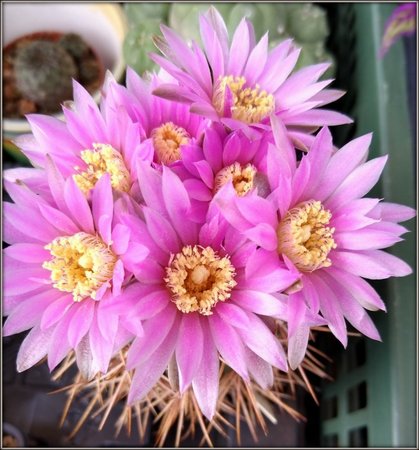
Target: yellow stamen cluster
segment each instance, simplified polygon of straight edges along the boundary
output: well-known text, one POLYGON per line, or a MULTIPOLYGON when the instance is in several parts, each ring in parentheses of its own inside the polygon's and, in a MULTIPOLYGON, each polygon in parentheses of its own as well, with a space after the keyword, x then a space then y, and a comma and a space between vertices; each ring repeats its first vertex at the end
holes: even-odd
POLYGON ((310 272, 323 267, 330 267, 331 261, 328 257, 329 252, 337 246, 333 239, 334 228, 328 227, 331 217, 331 213, 323 207, 320 201, 310 200, 299 205, 289 211, 281 222, 277 230, 278 242, 278 252, 284 254, 302 271, 310 272))
POLYGON ((95 143, 92 150, 83 150, 81 153, 81 158, 87 165, 86 169, 82 172, 79 166, 74 167, 79 173, 73 175, 74 180, 81 190, 87 195, 90 190, 94 187, 97 182, 105 173, 109 173, 111 178, 111 184, 113 188, 119 191, 128 192, 131 185, 129 172, 125 165, 124 161, 121 154, 111 146, 106 144, 95 143))
POLYGON ((171 122, 167 122, 159 127, 154 129, 151 134, 153 142, 154 149, 159 162, 166 165, 170 164, 181 159, 181 155, 180 146, 186 144, 190 141, 190 137, 186 130, 178 126, 171 122))
POLYGON ((213 96, 213 105, 219 115, 224 117, 225 101, 225 93, 227 85, 233 95, 233 104, 231 108, 231 113, 233 118, 246 123, 258 123, 268 116, 274 111, 275 105, 273 94, 268 94, 265 90, 261 90, 258 84, 254 87, 245 87, 246 81, 244 77, 230 76, 220 77, 215 85, 213 96))
POLYGON ((230 298, 232 289, 238 284, 234 281, 235 273, 235 269, 228 257, 221 257, 210 247, 200 247, 196 245, 194 246, 186 246, 178 253, 172 257, 170 265, 166 269, 166 276, 165 281, 167 286, 173 294, 173 300, 179 310, 184 313, 188 313, 196 311, 203 315, 212 315, 211 311, 218 301, 225 301, 230 298))
POLYGON ((79 302, 85 298, 90 297, 94 299, 97 291, 103 284, 108 282, 112 278, 114 266, 117 260, 116 256, 100 238, 83 232, 79 232, 71 236, 58 237, 44 247, 51 252, 52 259, 43 263, 43 268, 47 269, 51 271, 51 279, 55 288, 65 292, 72 292, 74 301, 79 302))
POLYGON ((257 172, 256 168, 251 164, 249 163, 243 167, 237 162, 236 162, 231 165, 220 170, 215 177, 214 184, 214 194, 223 186, 228 182, 232 181, 234 187, 238 195, 242 196, 246 195, 249 191, 253 189, 254 185, 254 179, 257 172))

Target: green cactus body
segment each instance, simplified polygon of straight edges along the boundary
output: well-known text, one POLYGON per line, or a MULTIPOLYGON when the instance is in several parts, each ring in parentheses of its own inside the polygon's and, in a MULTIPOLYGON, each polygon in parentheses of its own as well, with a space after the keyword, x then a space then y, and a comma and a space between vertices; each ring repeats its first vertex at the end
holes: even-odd
POLYGON ((231 10, 227 22, 227 27, 230 34, 234 31, 244 16, 253 24, 255 31, 256 38, 258 39, 267 31, 265 27, 262 13, 255 4, 247 3, 237 3, 231 10))
POLYGON ((69 53, 57 43, 46 41, 34 41, 24 46, 17 51, 14 68, 17 88, 25 97, 51 112, 58 110, 61 102, 72 98, 72 78, 77 78, 77 68, 73 59, 69 53))
POLYGON ((287 20, 287 11, 283 4, 277 3, 255 3, 256 6, 262 14, 264 31, 269 31, 269 39, 276 40, 274 39, 282 38, 286 34, 287 20))
POLYGON ((75 58, 80 59, 87 55, 89 51, 89 47, 80 36, 74 33, 69 33, 62 36, 58 42, 60 46, 64 48, 67 52, 75 58))
POLYGON ((231 5, 227 3, 217 3, 219 2, 211 4, 205 3, 200 4, 192 3, 188 4, 182 3, 173 3, 170 9, 168 22, 169 26, 173 28, 185 39, 189 41, 193 40, 202 46, 199 27, 199 15, 207 12, 211 6, 215 6, 225 20, 231 8, 231 5))
POLYGON ((143 3, 136 3, 124 3, 124 8, 129 25, 136 27, 138 23, 142 23, 150 19, 153 20, 158 20, 164 23, 167 22, 167 18, 170 5, 169 3, 159 3, 155 2, 143 3))
MULTIPOLYGON (((323 8, 311 3, 298 2, 288 3, 265 3, 261 2, 251 3, 230 3, 212 2, 223 17, 231 37, 241 19, 246 16, 254 25, 256 38, 260 39, 262 35, 269 31, 269 48, 271 49, 288 38, 293 39, 296 46, 301 47, 301 54, 294 71, 309 65, 327 61, 332 62, 332 66, 322 78, 333 77, 335 70, 335 60, 327 51, 325 45, 329 30, 326 13, 323 8)), ((156 50, 152 40, 152 35, 160 35, 159 22, 166 23, 188 41, 194 40, 201 46, 198 16, 209 9, 211 3, 175 3, 169 4, 153 3, 141 3, 125 4, 125 8, 131 28, 125 39, 124 46, 124 56, 127 63, 140 73, 157 68, 148 57, 148 52, 156 50)))
POLYGON ((127 65, 131 67, 139 73, 142 74, 146 71, 154 70, 156 66, 153 61, 149 58, 148 53, 157 51, 152 39, 154 35, 160 35, 160 21, 157 19, 150 19, 142 23, 138 23, 129 30, 125 38, 123 45, 123 54, 127 65))
POLYGON ((299 42, 303 43, 307 42, 311 43, 325 40, 329 34, 329 30, 325 11, 319 7, 309 3, 307 4, 303 4, 301 7, 291 10, 289 14, 288 29, 289 34, 293 35, 299 42))

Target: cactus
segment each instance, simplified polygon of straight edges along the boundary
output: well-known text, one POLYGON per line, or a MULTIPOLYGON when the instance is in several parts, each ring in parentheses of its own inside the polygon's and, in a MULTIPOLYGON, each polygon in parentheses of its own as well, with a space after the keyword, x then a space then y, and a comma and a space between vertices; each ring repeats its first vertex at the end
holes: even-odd
POLYGON ((298 8, 292 10, 289 17, 288 32, 300 42, 304 43, 323 42, 329 34, 329 30, 326 13, 324 10, 313 4, 307 3, 298 8))
POLYGON ((77 68, 73 59, 66 50, 56 43, 45 41, 34 41, 22 47, 17 51, 14 68, 16 80, 17 88, 23 95, 48 111, 54 112, 59 108, 59 104, 63 101, 72 98, 72 78, 77 78, 77 68))
POLYGON ((89 47, 80 36, 74 33, 66 33, 59 39, 58 44, 62 47, 71 55, 76 59, 80 59, 87 55, 89 51, 89 47))
MULTIPOLYGON (((336 64, 333 57, 326 51, 326 40, 329 34, 329 27, 325 10, 316 4, 303 2, 259 3, 234 3, 212 2, 223 17, 231 36, 242 17, 247 17, 254 25, 256 39, 260 39, 265 32, 269 31, 270 48, 288 38, 292 38, 296 46, 303 48, 295 70, 308 65, 328 61, 332 62, 332 66, 322 78, 333 76, 336 64)), ((124 55, 128 64, 141 73, 147 70, 153 70, 158 68, 149 60, 147 53, 155 50, 152 41, 152 36, 161 34, 157 23, 162 22, 167 24, 181 35, 185 40, 196 40, 198 44, 202 45, 197 17, 208 9, 211 3, 173 3, 167 4, 150 2, 152 3, 130 3, 125 5, 130 28, 124 43, 124 55)))

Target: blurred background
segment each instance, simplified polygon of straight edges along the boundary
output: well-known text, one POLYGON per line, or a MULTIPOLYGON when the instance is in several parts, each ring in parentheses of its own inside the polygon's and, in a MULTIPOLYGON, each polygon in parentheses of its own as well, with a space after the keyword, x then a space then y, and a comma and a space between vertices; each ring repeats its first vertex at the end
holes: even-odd
MULTIPOLYGON (((331 86, 348 92, 332 107, 355 118, 353 123, 332 130, 337 147, 371 130, 374 134, 370 157, 389 154, 390 158, 380 183, 372 194, 390 201, 416 207, 416 54, 416 33, 398 38, 383 57, 379 55, 387 22, 399 3, 216 3, 231 33, 244 15, 253 22, 258 39, 268 30, 272 47, 290 36, 303 49, 297 68, 329 60, 332 65, 324 77, 336 79, 331 86)), ((61 80, 69 74, 87 85, 96 99, 105 70, 109 70, 119 82, 124 83, 126 65, 131 66, 140 74, 157 69, 147 55, 156 50, 151 37, 159 33, 159 23, 166 23, 187 39, 199 41, 198 15, 209 7, 210 3, 122 3, 36 4, 3 2, 3 109, 2 136, 4 169, 30 165, 26 159, 13 144, 13 137, 30 131, 24 116, 31 111, 59 115, 59 104, 66 99, 68 82, 61 80), (44 75, 40 74, 33 86, 33 68, 24 66, 32 58, 20 50, 24 43, 52 32, 56 34, 47 38, 55 44, 43 57, 53 59, 58 54, 69 63, 55 68, 56 92, 63 92, 56 105, 43 103, 44 75)), ((256 444, 244 425, 241 446, 327 447, 415 447, 417 422, 416 361, 417 324, 415 274, 402 279, 392 279, 373 283, 388 307, 388 313, 372 313, 382 337, 382 344, 354 336, 345 352, 328 334, 319 335, 315 344, 332 359, 325 368, 332 378, 330 382, 312 376, 310 380, 319 399, 318 406, 306 391, 298 391, 293 405, 307 418, 299 423, 283 412, 277 411, 277 423, 271 423, 267 437, 260 433, 260 441, 256 444)), ((17 375, 15 368, 17 351, 25 333, 15 336, 3 338, 3 447, 35 446, 46 447, 78 446, 83 447, 109 447, 154 446, 155 427, 150 424, 145 441, 139 442, 135 429, 129 437, 124 431, 116 438, 113 420, 120 412, 116 407, 102 432, 96 430, 101 417, 88 420, 75 437, 68 439, 69 433, 86 407, 86 399, 76 398, 62 429, 58 425, 66 397, 64 393, 50 394, 54 390, 71 383, 73 374, 69 372, 58 382, 52 382, 46 363, 17 375)), ((405 224, 410 231, 405 240, 389 251, 407 261, 416 270, 416 219, 405 224)), ((214 443, 218 448, 238 445, 232 431, 227 438, 214 435, 214 443)), ((197 446, 198 440, 183 441, 183 446, 197 446)), ((167 445, 173 445, 173 436, 168 438, 167 445)))

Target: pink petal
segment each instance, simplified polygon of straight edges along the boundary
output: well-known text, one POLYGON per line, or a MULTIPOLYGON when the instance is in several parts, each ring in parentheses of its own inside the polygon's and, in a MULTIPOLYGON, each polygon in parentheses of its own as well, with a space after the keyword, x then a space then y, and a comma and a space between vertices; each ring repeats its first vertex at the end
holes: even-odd
POLYGON ((88 333, 81 340, 76 349, 76 360, 78 368, 81 374, 85 380, 89 381, 95 376, 99 369, 97 362, 93 357, 88 333))
POLYGON ((64 179, 62 175, 58 170, 54 162, 48 154, 46 157, 45 169, 46 171, 48 184, 52 195, 59 210, 67 214, 68 211, 66 203, 64 199, 64 189, 65 183, 64 179))
POLYGON ((201 410, 208 420, 212 420, 215 413, 218 396, 219 382, 219 357, 207 324, 206 321, 202 321, 202 326, 204 349, 200 365, 192 382, 195 397, 201 410))
POLYGON ((285 117, 283 119, 284 123, 289 126, 313 126, 317 125, 330 126, 340 125, 352 123, 354 121, 346 115, 331 110, 321 109, 313 109, 296 115, 289 118, 285 117))
POLYGON ((277 214, 272 203, 265 199, 256 195, 248 195, 244 197, 237 198, 236 204, 238 209, 241 213, 248 221, 254 225, 258 225, 262 222, 268 225, 274 229, 277 225, 278 220, 277 218, 277 214))
POLYGON ((40 326, 41 330, 45 330, 60 321, 66 314, 69 309, 74 305, 74 301, 70 295, 67 294, 62 296, 56 300, 50 302, 49 306, 46 307, 42 315, 40 326))
POLYGON ((260 291, 268 293, 275 293, 280 292, 288 288, 298 280, 300 274, 279 267, 272 270, 270 273, 263 276, 252 276, 245 279, 240 275, 236 276, 236 280, 241 289, 248 289, 260 291))
POLYGON ((45 261, 49 260, 51 256, 49 251, 44 249, 44 246, 38 244, 22 243, 14 244, 4 249, 4 254, 12 258, 23 262, 30 263, 42 263, 45 261))
POLYGON ((141 337, 137 337, 132 343, 128 352, 127 363, 126 365, 128 370, 130 370, 142 364, 151 357, 152 354, 159 348, 171 329, 175 319, 177 310, 175 306, 170 303, 165 309, 144 323, 144 335, 141 337), (159 333, 156 333, 156 329, 159 329, 159 333))
POLYGON ((324 179, 324 173, 332 155, 333 146, 331 133, 327 127, 323 127, 316 137, 306 157, 310 160, 310 179, 304 194, 304 199, 308 200, 317 195, 317 187, 324 179))
POLYGON ((238 330, 246 346, 263 359, 274 366, 284 371, 287 371, 287 365, 285 353, 279 341, 268 328, 263 321, 253 314, 248 314, 250 322, 250 325, 247 330, 241 329, 238 330))
POLYGON ((93 318, 88 335, 89 337, 91 353, 93 358, 94 363, 103 374, 107 372, 109 363, 112 356, 113 348, 113 339, 108 341, 108 336, 104 337, 101 332, 96 316, 93 318))
POLYGON ((151 208, 145 207, 143 210, 149 232, 154 241, 164 252, 176 254, 180 248, 180 243, 178 237, 169 221, 166 219, 159 213, 151 208))
POLYGON ((403 239, 396 236, 392 233, 388 233, 383 231, 371 229, 373 230, 368 229, 357 230, 353 232, 347 232, 335 233, 333 237, 336 244, 339 249, 356 250, 366 250, 379 249, 389 247, 403 240, 403 239))
POLYGON ((178 331, 176 327, 172 327, 161 344, 147 360, 137 367, 131 383, 131 387, 129 392, 127 401, 128 405, 132 405, 133 403, 142 399, 156 383, 166 369, 175 347, 178 331))
POLYGON ((410 219, 416 216, 416 211, 412 208, 403 205, 392 203, 387 202, 383 202, 378 204, 374 210, 368 216, 375 218, 380 218, 383 220, 393 222, 402 222, 410 219))
MULTIPOLYGON (((200 29, 200 33, 203 44, 204 44, 205 52, 208 58, 208 62, 212 70, 214 79, 217 80, 219 76, 224 73, 224 59, 223 49, 219 40, 214 30, 208 21, 204 16, 199 16, 200 29)), ((226 57, 228 49, 227 48, 225 53, 226 57)))
POLYGON ((92 322, 95 309, 95 302, 88 299, 86 299, 80 303, 82 304, 76 304, 74 308, 75 310, 71 322, 68 327, 68 341, 72 348, 77 348, 79 344, 88 331, 92 322))
POLYGON ((54 226, 57 230, 61 231, 65 235, 70 235, 74 234, 79 230, 76 226, 73 221, 60 211, 47 205, 39 204, 38 207, 42 215, 47 222, 54 226))
POLYGON ((340 307, 345 317, 358 331, 371 338, 377 340, 381 340, 379 333, 372 321, 361 305, 349 293, 345 286, 338 283, 335 278, 329 277, 326 272, 323 276, 327 278, 329 284, 336 294, 336 298, 338 299, 340 307))
POLYGON ((234 328, 222 320, 219 316, 216 311, 213 315, 209 317, 208 321, 214 342, 220 354, 227 364, 241 376, 244 380, 249 381, 249 378, 245 361, 244 349, 242 340, 234 328))
POLYGON ((165 205, 173 226, 184 244, 189 244, 196 242, 197 234, 197 227, 190 221, 185 219, 191 207, 191 203, 187 192, 182 182, 171 170, 166 167, 163 167, 162 184, 162 188, 165 205))
POLYGON ((52 334, 48 351, 48 366, 51 372, 61 362, 71 349, 70 345, 68 341, 67 334, 68 327, 74 314, 74 310, 69 310, 65 316, 59 321, 54 330, 52 334))
POLYGON ((241 328, 247 328, 249 325, 249 321, 246 313, 242 309, 241 307, 235 305, 234 303, 228 302, 224 303, 220 302, 217 305, 217 313, 222 320, 234 327, 241 328))
POLYGON ((310 327, 302 323, 295 331, 292 336, 288 336, 288 358, 289 364, 292 370, 296 370, 303 360, 305 355, 308 343, 309 335, 310 331, 310 327))
POLYGON ((259 245, 263 248, 270 251, 276 250, 277 246, 277 238, 276 231, 269 225, 265 223, 260 223, 255 226, 244 231, 244 235, 254 242, 259 245))
POLYGON ((204 337, 199 317, 195 314, 184 314, 182 318, 178 331, 178 337, 176 347, 176 359, 178 364, 179 376, 179 383, 181 395, 188 388, 199 368, 204 351, 206 351, 206 346, 204 346, 204 337))
POLYGON ((112 231, 112 250, 118 255, 124 254, 128 248, 130 237, 130 230, 127 226, 120 224, 116 224, 112 231))
POLYGON ((337 299, 334 292, 323 280, 320 275, 311 274, 312 282, 319 294, 320 304, 320 309, 323 316, 327 321, 329 327, 332 332, 342 344, 346 348, 348 340, 345 321, 337 299))
POLYGON ((92 213, 96 229, 99 230, 102 237, 106 243, 109 243, 111 239, 111 224, 113 216, 113 200, 112 189, 110 179, 110 175, 106 172, 99 180, 91 192, 92 206, 92 213), (105 221, 101 221, 103 217, 107 217, 105 221))
POLYGON ((291 204, 298 204, 301 198, 305 196, 305 188, 307 187, 311 177, 315 176, 315 174, 312 175, 312 171, 309 159, 304 156, 294 175, 292 182, 292 195, 291 204))
MULTIPOLYGON (((39 323, 44 310, 49 304, 55 300, 54 292, 48 292, 46 293, 42 293, 34 296, 30 296, 23 301, 22 301, 12 310, 3 327, 3 335, 8 336, 19 333, 33 327, 39 323)), ((63 296, 61 292, 59 296, 63 296)))
POLYGON ((3 216, 5 221, 5 225, 9 224, 20 232, 29 237, 31 241, 35 240, 43 242, 50 242, 57 236, 58 231, 43 218, 40 213, 29 207, 5 202, 3 204, 3 216), (30 222, 28 219, 30 217, 30 222))
POLYGON ((349 202, 354 199, 362 197, 370 191, 372 187, 376 184, 382 172, 387 161, 387 156, 383 156, 369 161, 356 168, 340 185, 328 199, 325 203, 325 207, 332 210, 337 207, 349 202))
POLYGON ((246 18, 243 18, 237 27, 234 33, 229 54, 229 57, 227 65, 227 73, 236 76, 242 75, 241 74, 248 57, 249 53, 249 30, 246 22, 246 18))
POLYGON ((35 326, 24 339, 19 349, 17 357, 17 371, 21 372, 28 369, 37 363, 47 354, 52 334, 54 330, 53 328, 43 331, 41 331, 39 327, 35 326))
POLYGON ((287 134, 287 129, 279 118, 275 116, 271 116, 271 123, 273 134, 275 144, 283 160, 286 161, 289 170, 293 173, 296 168, 296 158, 295 151, 291 144, 291 143, 287 134))
POLYGON ((329 275, 336 279, 336 281, 346 287, 352 295, 364 308, 372 311, 381 310, 386 311, 386 307, 379 295, 368 282, 357 276, 351 274, 343 270, 341 270, 335 267, 328 268, 329 275))
MULTIPOLYGON (((286 306, 282 300, 278 299, 271 295, 253 290, 235 290, 232 297, 234 302, 240 307, 257 314, 278 318, 283 320, 287 320, 287 310, 286 306)), ((244 324, 248 324, 247 320, 244 324)))
POLYGON ((28 267, 17 270, 9 271, 7 266, 4 274, 3 287, 3 294, 6 296, 12 296, 30 292, 41 287, 44 284, 49 284, 50 282, 49 276, 50 272, 40 267, 28 267), (25 283, 21 283, 23 279, 25 283))
POLYGON ((153 317, 167 307, 169 302, 169 296, 166 289, 164 290, 155 290, 149 294, 138 298, 137 303, 133 309, 131 313, 137 317, 142 320, 149 319, 153 317))
POLYGON ((247 82, 251 85, 255 85, 259 76, 263 71, 267 60, 268 46, 268 33, 265 33, 262 37, 258 43, 251 51, 245 67, 244 72, 247 82))
POLYGON ((114 267, 112 281, 112 296, 116 296, 120 295, 123 282, 124 282, 125 276, 125 272, 123 262, 119 259, 116 263, 114 267))
POLYGON ((398 258, 383 251, 377 250, 371 250, 367 251, 352 252, 348 251, 338 251, 333 253, 333 258, 332 263, 338 267, 351 273, 365 278, 374 279, 384 279, 393 276, 405 276, 412 273, 412 269, 405 262, 398 258))
POLYGON ((316 198, 323 200, 333 193, 333 192, 354 169, 360 165, 365 159, 368 153, 368 149, 371 143, 372 137, 372 133, 369 133, 353 140, 344 146, 333 155, 328 165, 324 176, 316 191, 316 198))
POLYGON ((273 384, 273 375, 272 366, 249 349, 245 347, 246 364, 253 379, 264 389, 269 389, 273 384))
POLYGON ((304 321, 306 312, 306 305, 303 297, 300 292, 298 292, 289 296, 288 307, 288 337, 290 337, 294 334, 304 321))
POLYGON ((96 309, 96 319, 97 323, 100 333, 104 339, 108 341, 113 342, 117 332, 118 324, 118 315, 110 312, 104 307, 105 303, 113 301, 113 296, 109 296, 103 298, 99 303, 96 309))
POLYGON ((91 234, 95 234, 92 214, 88 203, 85 197, 77 186, 72 177, 71 177, 66 180, 64 190, 64 197, 67 207, 71 214, 73 219, 81 228, 84 231, 91 234))
POLYGON ((137 175, 142 195, 144 199, 146 205, 152 206, 152 208, 161 212, 165 211, 162 190, 162 185, 161 174, 154 169, 150 167, 150 165, 142 161, 137 161, 137 175))

